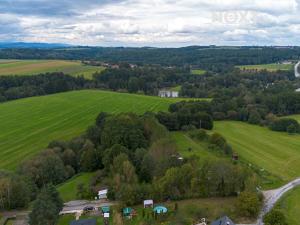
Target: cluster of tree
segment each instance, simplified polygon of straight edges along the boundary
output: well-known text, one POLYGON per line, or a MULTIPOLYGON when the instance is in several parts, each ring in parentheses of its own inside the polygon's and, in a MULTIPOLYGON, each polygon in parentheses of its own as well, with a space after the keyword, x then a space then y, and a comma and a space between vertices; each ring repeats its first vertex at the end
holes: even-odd
POLYGON ((189 127, 195 127, 195 128, 211 130, 213 127, 213 117, 209 114, 210 108, 210 102, 202 102, 192 101, 190 102, 181 102, 173 104, 169 107, 169 112, 159 112, 156 116, 160 123, 167 127, 170 131, 174 131, 184 129, 189 129, 189 127))
POLYGON ((36 96, 51 94, 55 93, 68 91, 72 90, 81 89, 89 86, 89 82, 82 77, 74 77, 60 73, 50 73, 46 74, 42 74, 34 76, 0 76, 0 102, 22 98, 36 96))
POLYGON ((293 59, 299 59, 300 49, 299 47, 275 48, 277 47, 234 47, 200 46, 189 46, 191 47, 177 48, 113 48, 91 47, 73 48, 45 49, 32 49, 28 48, 12 49, 0 49, 0 58, 23 59, 50 59, 91 60, 97 60, 116 63, 119 62, 125 62, 137 64, 148 64, 171 65, 176 65, 180 66, 187 65, 196 65, 201 68, 216 71, 224 71, 232 65, 263 64, 276 62, 293 59))
POLYGON ((107 69, 98 74, 94 74, 94 77, 97 82, 97 86, 113 90, 122 90, 127 91, 131 93, 144 93, 150 95, 157 95, 160 88, 171 87, 176 86, 184 82, 191 77, 189 69, 175 68, 166 68, 159 66, 147 66, 141 67, 131 68, 129 64, 121 64, 119 69, 107 69))
MULTIPOLYGON (((290 133, 295 133, 299 132, 299 125, 297 121, 292 119, 280 119, 276 116, 280 116, 300 113, 300 93, 292 92, 288 90, 276 93, 270 93, 269 90, 265 92, 263 91, 252 92, 242 88, 239 91, 238 89, 226 90, 221 97, 218 93, 210 102, 196 101, 186 101, 172 104, 169 108, 170 113, 164 113, 158 114, 159 120, 171 130, 177 130, 183 127, 181 125, 186 125, 185 121, 193 121, 191 120, 184 120, 185 117, 189 117, 191 113, 194 115, 206 113, 215 120, 234 120, 247 122, 251 124, 256 124, 266 126, 275 131, 286 131, 290 133), (178 118, 180 113, 181 117, 180 121, 184 121, 180 123, 178 118), (173 114, 172 112, 176 112, 179 114, 173 114)), ((194 125, 199 128, 196 123, 188 123, 187 125, 194 125)), ((206 126, 201 126, 201 128, 210 129, 206 126)), ((199 123, 199 119, 195 121, 199 123)))
POLYGON ((27 207, 29 202, 31 199, 31 191, 29 187, 28 182, 24 177, 14 174, 7 172, 0 172, 0 210, 9 209, 14 209, 27 207))
POLYGON ((56 189, 53 185, 48 185, 44 187, 43 188, 37 197, 37 198, 34 202, 33 206, 32 211, 29 215, 29 224, 32 225, 53 225, 57 223, 59 217, 59 213, 62 209, 63 207, 63 203, 56 189))

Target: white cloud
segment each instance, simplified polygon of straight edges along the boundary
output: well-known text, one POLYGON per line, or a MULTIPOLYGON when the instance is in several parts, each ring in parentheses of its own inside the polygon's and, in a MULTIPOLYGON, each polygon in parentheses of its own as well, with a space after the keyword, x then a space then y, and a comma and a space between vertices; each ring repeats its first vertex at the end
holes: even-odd
POLYGON ((23 0, 15 0, 14 4, 0 3, 0 40, 17 40, 47 42, 61 42, 75 44, 113 46, 121 45, 140 46, 170 46, 220 44, 234 45, 239 44, 250 45, 254 44, 267 45, 278 44, 282 45, 289 44, 300 45, 299 35, 300 21, 299 15, 300 0, 187 0, 114 0, 110 1, 96 0, 68 0, 64 1, 54 0, 28 0, 25 5, 23 0))

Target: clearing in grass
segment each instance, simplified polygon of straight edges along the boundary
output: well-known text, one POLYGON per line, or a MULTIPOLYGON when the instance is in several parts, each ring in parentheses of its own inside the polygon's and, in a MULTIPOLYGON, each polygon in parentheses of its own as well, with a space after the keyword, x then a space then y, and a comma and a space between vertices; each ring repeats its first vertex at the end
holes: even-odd
POLYGON ((81 184, 85 187, 88 188, 89 185, 92 177, 93 177, 94 173, 83 173, 75 176, 69 180, 62 184, 57 187, 57 189, 63 201, 66 202, 74 200, 80 200, 77 196, 77 188, 79 184, 81 184))
POLYGON ((279 64, 273 63, 275 64, 270 64, 252 65, 247 65, 237 66, 237 68, 240 68, 242 70, 258 70, 258 71, 262 70, 266 70, 272 72, 272 71, 283 70, 293 70, 294 66, 293 64, 279 64))
POLYGON ((83 64, 79 61, 55 60, 0 60, 0 76, 3 75, 34 75, 42 73, 53 72, 61 72, 75 76, 83 75, 86 79, 93 79, 92 75, 97 72, 101 72, 105 68, 98 66, 92 66, 83 64))
MULTIPOLYGON (((265 127, 261 127, 257 125, 251 125, 246 123, 233 121, 219 121, 215 123, 215 131, 223 135, 232 146, 234 151, 238 153, 240 157, 248 162, 258 166, 260 171, 266 171, 275 176, 280 180, 285 183, 300 176, 300 135, 290 135, 284 132, 274 132, 265 127)), ((278 180, 272 185, 278 186, 283 183, 276 183, 278 180)))
POLYGON ((0 104, 0 122, 1 126, 0 141, 0 169, 15 169, 18 164, 23 160, 34 155, 47 146, 50 141, 55 140, 68 140, 81 134, 89 126, 93 124, 96 117, 100 112, 116 113, 127 112, 142 114, 148 111, 156 112, 159 111, 167 111, 170 104, 183 99, 177 98, 163 98, 140 95, 126 94, 106 91, 86 90, 81 91, 76 91, 44 96, 21 99, 0 104))

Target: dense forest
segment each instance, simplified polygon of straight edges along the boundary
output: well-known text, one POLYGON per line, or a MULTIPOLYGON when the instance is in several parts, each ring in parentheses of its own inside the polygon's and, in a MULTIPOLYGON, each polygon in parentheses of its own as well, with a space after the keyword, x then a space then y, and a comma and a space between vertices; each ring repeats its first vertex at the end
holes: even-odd
POLYGON ((192 47, 176 48, 122 48, 84 47, 49 49, 31 49, 27 48, 13 49, 0 49, 0 58, 13 59, 59 59, 82 60, 97 60, 116 63, 121 62, 125 62, 139 64, 153 64, 167 66, 179 66, 194 65, 201 68, 213 71, 223 71, 234 65, 261 64, 278 62, 285 60, 299 59, 300 53, 300 47, 294 47, 279 48, 273 47, 227 47, 205 46, 190 46, 192 47))

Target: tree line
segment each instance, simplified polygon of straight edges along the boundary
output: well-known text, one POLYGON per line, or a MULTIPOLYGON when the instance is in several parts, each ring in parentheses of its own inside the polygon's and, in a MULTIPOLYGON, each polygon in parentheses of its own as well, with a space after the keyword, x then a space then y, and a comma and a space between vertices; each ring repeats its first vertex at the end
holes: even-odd
POLYGON ((56 93, 80 89, 85 88, 89 86, 89 82, 82 77, 74 77, 60 73, 49 73, 33 76, 0 76, 0 102, 35 96, 39 96, 44 95, 56 93))

